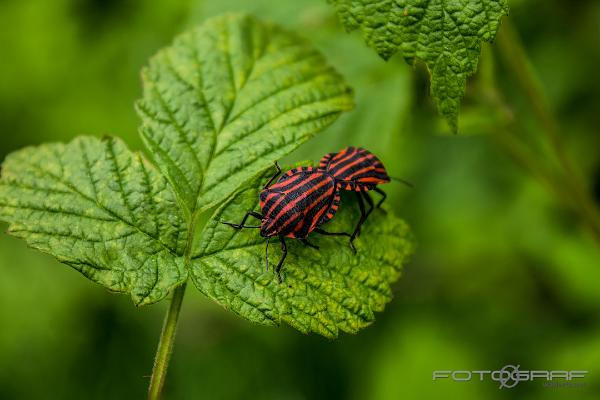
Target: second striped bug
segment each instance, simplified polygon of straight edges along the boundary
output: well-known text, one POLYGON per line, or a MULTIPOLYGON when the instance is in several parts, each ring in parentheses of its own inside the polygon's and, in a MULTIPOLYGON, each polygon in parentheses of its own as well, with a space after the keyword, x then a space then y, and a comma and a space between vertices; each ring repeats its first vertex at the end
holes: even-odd
POLYGON ((376 186, 382 184, 389 183, 392 179, 397 180, 411 187, 411 184, 399 178, 390 178, 383 164, 374 154, 363 148, 350 146, 336 153, 328 153, 320 160, 320 164, 318 170, 328 173, 335 179, 337 187, 344 190, 355 191, 361 214, 360 218, 350 238, 351 245, 357 236, 360 235, 360 229, 375 207, 380 208, 387 197, 386 193, 376 186), (368 192, 372 190, 383 196, 376 205, 368 192), (367 211, 365 208, 365 200, 369 207, 367 211))

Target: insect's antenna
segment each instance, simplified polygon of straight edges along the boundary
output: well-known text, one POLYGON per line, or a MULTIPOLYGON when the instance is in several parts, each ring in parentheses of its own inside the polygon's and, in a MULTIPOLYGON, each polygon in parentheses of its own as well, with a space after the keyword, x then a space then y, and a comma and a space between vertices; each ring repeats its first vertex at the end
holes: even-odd
POLYGON ((414 188, 414 185, 412 183, 400 178, 394 177, 390 177, 391 180, 397 181, 407 186, 407 187, 414 188))
POLYGON ((267 236, 266 245, 265 255, 266 263, 266 269, 268 272, 269 268, 268 253, 268 248, 270 239, 270 235, 268 238, 267 236))
POLYGON ((222 221, 218 221, 221 223, 232 227, 237 229, 248 228, 257 229, 262 227, 260 226, 255 226, 243 225, 230 222, 222 221))
POLYGON ((265 185, 263 188, 263 189, 267 189, 273 182, 281 173, 281 169, 277 161, 275 161, 274 164, 276 168, 276 172, 269 180, 265 185))

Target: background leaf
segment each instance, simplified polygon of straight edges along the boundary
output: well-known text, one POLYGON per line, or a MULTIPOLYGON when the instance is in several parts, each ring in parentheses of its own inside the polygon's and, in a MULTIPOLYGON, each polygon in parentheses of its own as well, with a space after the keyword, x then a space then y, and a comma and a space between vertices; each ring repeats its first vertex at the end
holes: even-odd
POLYGON ((452 131, 456 133, 459 104, 465 92, 466 78, 476 72, 482 41, 492 41, 499 26, 500 18, 508 12, 508 0, 464 0, 458 1, 436 0, 403 0, 399 1, 383 0, 329 0, 335 7, 342 24, 349 30, 360 29, 367 44, 386 60, 399 50, 407 61, 411 63, 418 59, 424 61, 431 74, 431 91, 440 112, 447 120, 452 131))
POLYGON ((89 137, 80 137, 67 144, 56 143, 27 148, 10 154, 3 164, 0 186, 0 217, 10 223, 9 233, 26 240, 30 246, 54 256, 60 261, 71 266, 93 281, 102 284, 111 290, 130 293, 135 303, 139 305, 155 302, 166 296, 171 289, 188 278, 181 255, 186 243, 186 232, 181 229, 183 221, 173 194, 166 181, 141 155, 130 152, 120 140, 111 138, 103 140, 89 137))
MULTIPOLYGON (((283 267, 284 282, 280 285, 272 270, 265 271, 265 240, 255 229, 236 230, 218 221, 239 221, 245 212, 257 208, 258 195, 271 170, 263 178, 257 179, 245 190, 226 203, 215 215, 202 232, 201 240, 192 255, 191 277, 199 290, 228 309, 254 322, 271 325, 283 321, 304 333, 315 332, 334 339, 340 331, 354 333, 374 321, 374 311, 381 311, 392 296, 390 284, 399 278, 401 269, 413 249, 410 232, 406 224, 392 215, 375 210, 363 227, 361 237, 355 241, 358 252, 355 256, 349 246, 347 238, 331 237, 312 234, 309 240, 319 246, 319 250, 306 247, 296 240, 287 238, 288 254, 283 267)), ((343 197, 339 211, 331 222, 323 226, 330 232, 351 231, 360 213, 353 195, 343 197)), ((281 254, 278 242, 272 239, 270 254, 270 266, 276 265, 281 254)))
POLYGON ((171 46, 159 52, 143 71, 144 97, 136 105, 143 122, 141 130, 144 141, 163 172, 173 185, 189 211, 204 210, 226 198, 242 184, 273 162, 291 151, 336 119, 341 112, 352 107, 352 93, 341 77, 311 45, 294 35, 274 25, 262 23, 249 16, 230 14, 209 19, 197 29, 178 37, 171 46))

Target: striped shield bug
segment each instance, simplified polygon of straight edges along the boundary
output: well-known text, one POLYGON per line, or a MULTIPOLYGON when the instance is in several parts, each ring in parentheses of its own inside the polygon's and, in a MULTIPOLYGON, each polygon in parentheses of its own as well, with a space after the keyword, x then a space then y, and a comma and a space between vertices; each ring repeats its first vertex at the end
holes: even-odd
POLYGON ((372 190, 383 196, 377 204, 376 207, 380 208, 387 196, 385 192, 376 186, 382 184, 389 183, 391 179, 398 180, 410 186, 412 184, 397 178, 391 178, 389 177, 383 164, 375 155, 363 148, 350 146, 336 153, 328 153, 320 160, 320 164, 318 170, 329 173, 336 181, 336 185, 341 189, 355 191, 361 214, 361 216, 351 236, 350 240, 351 244, 360 233, 361 227, 375 207, 374 203, 368 191, 372 190), (369 209, 365 210, 364 200, 369 205, 369 209))
POLYGON ((266 251, 266 265, 268 271, 268 245, 271 237, 278 236, 283 254, 274 270, 282 283, 280 271, 287 254, 286 237, 298 239, 305 245, 318 249, 318 247, 308 241, 307 236, 312 232, 327 235, 352 237, 348 232, 328 232, 318 227, 333 218, 339 206, 340 196, 335 180, 330 174, 311 167, 298 167, 284 173, 275 184, 271 184, 281 173, 279 166, 275 163, 277 170, 264 187, 259 196, 262 214, 251 210, 247 212, 240 223, 221 222, 237 229, 248 228, 255 228, 260 229, 260 235, 267 238, 266 251), (249 216, 261 221, 259 226, 245 225, 249 216))

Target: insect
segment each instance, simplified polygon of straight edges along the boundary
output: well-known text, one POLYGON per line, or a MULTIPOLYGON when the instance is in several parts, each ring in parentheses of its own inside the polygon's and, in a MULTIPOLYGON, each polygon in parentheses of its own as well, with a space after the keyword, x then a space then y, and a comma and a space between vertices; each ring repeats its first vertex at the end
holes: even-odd
MULTIPOLYGON (((372 190, 383 196, 375 206, 379 209, 387 197, 386 193, 376 186, 380 184, 390 183, 391 179, 388 175, 385 168, 380 160, 372 153, 362 148, 350 146, 336 153, 328 153, 320 160, 320 164, 318 170, 329 173, 336 180, 336 185, 341 189, 355 191, 360 209, 361 216, 350 238, 351 244, 360 233, 361 227, 375 207, 372 197, 367 192, 372 190), (368 203, 369 209, 365 209, 364 200, 368 203)), ((392 178, 411 186, 411 184, 398 178, 392 178)))
POLYGON ((351 237, 350 233, 342 232, 328 232, 318 227, 333 218, 339 206, 340 196, 335 180, 330 174, 311 167, 298 167, 284 173, 276 183, 271 184, 281 173, 280 167, 275 163, 277 170, 264 187, 259 196, 262 214, 251 210, 247 212, 240 223, 221 222, 237 229, 248 228, 259 228, 261 236, 267 238, 265 254, 268 271, 268 247, 270 238, 275 236, 279 238, 283 254, 275 268, 280 283, 282 281, 280 270, 287 255, 286 237, 298 239, 305 245, 318 249, 316 245, 309 242, 307 238, 310 232, 326 235, 351 237), (245 224, 249 216, 261 221, 260 225, 254 226, 245 224))

